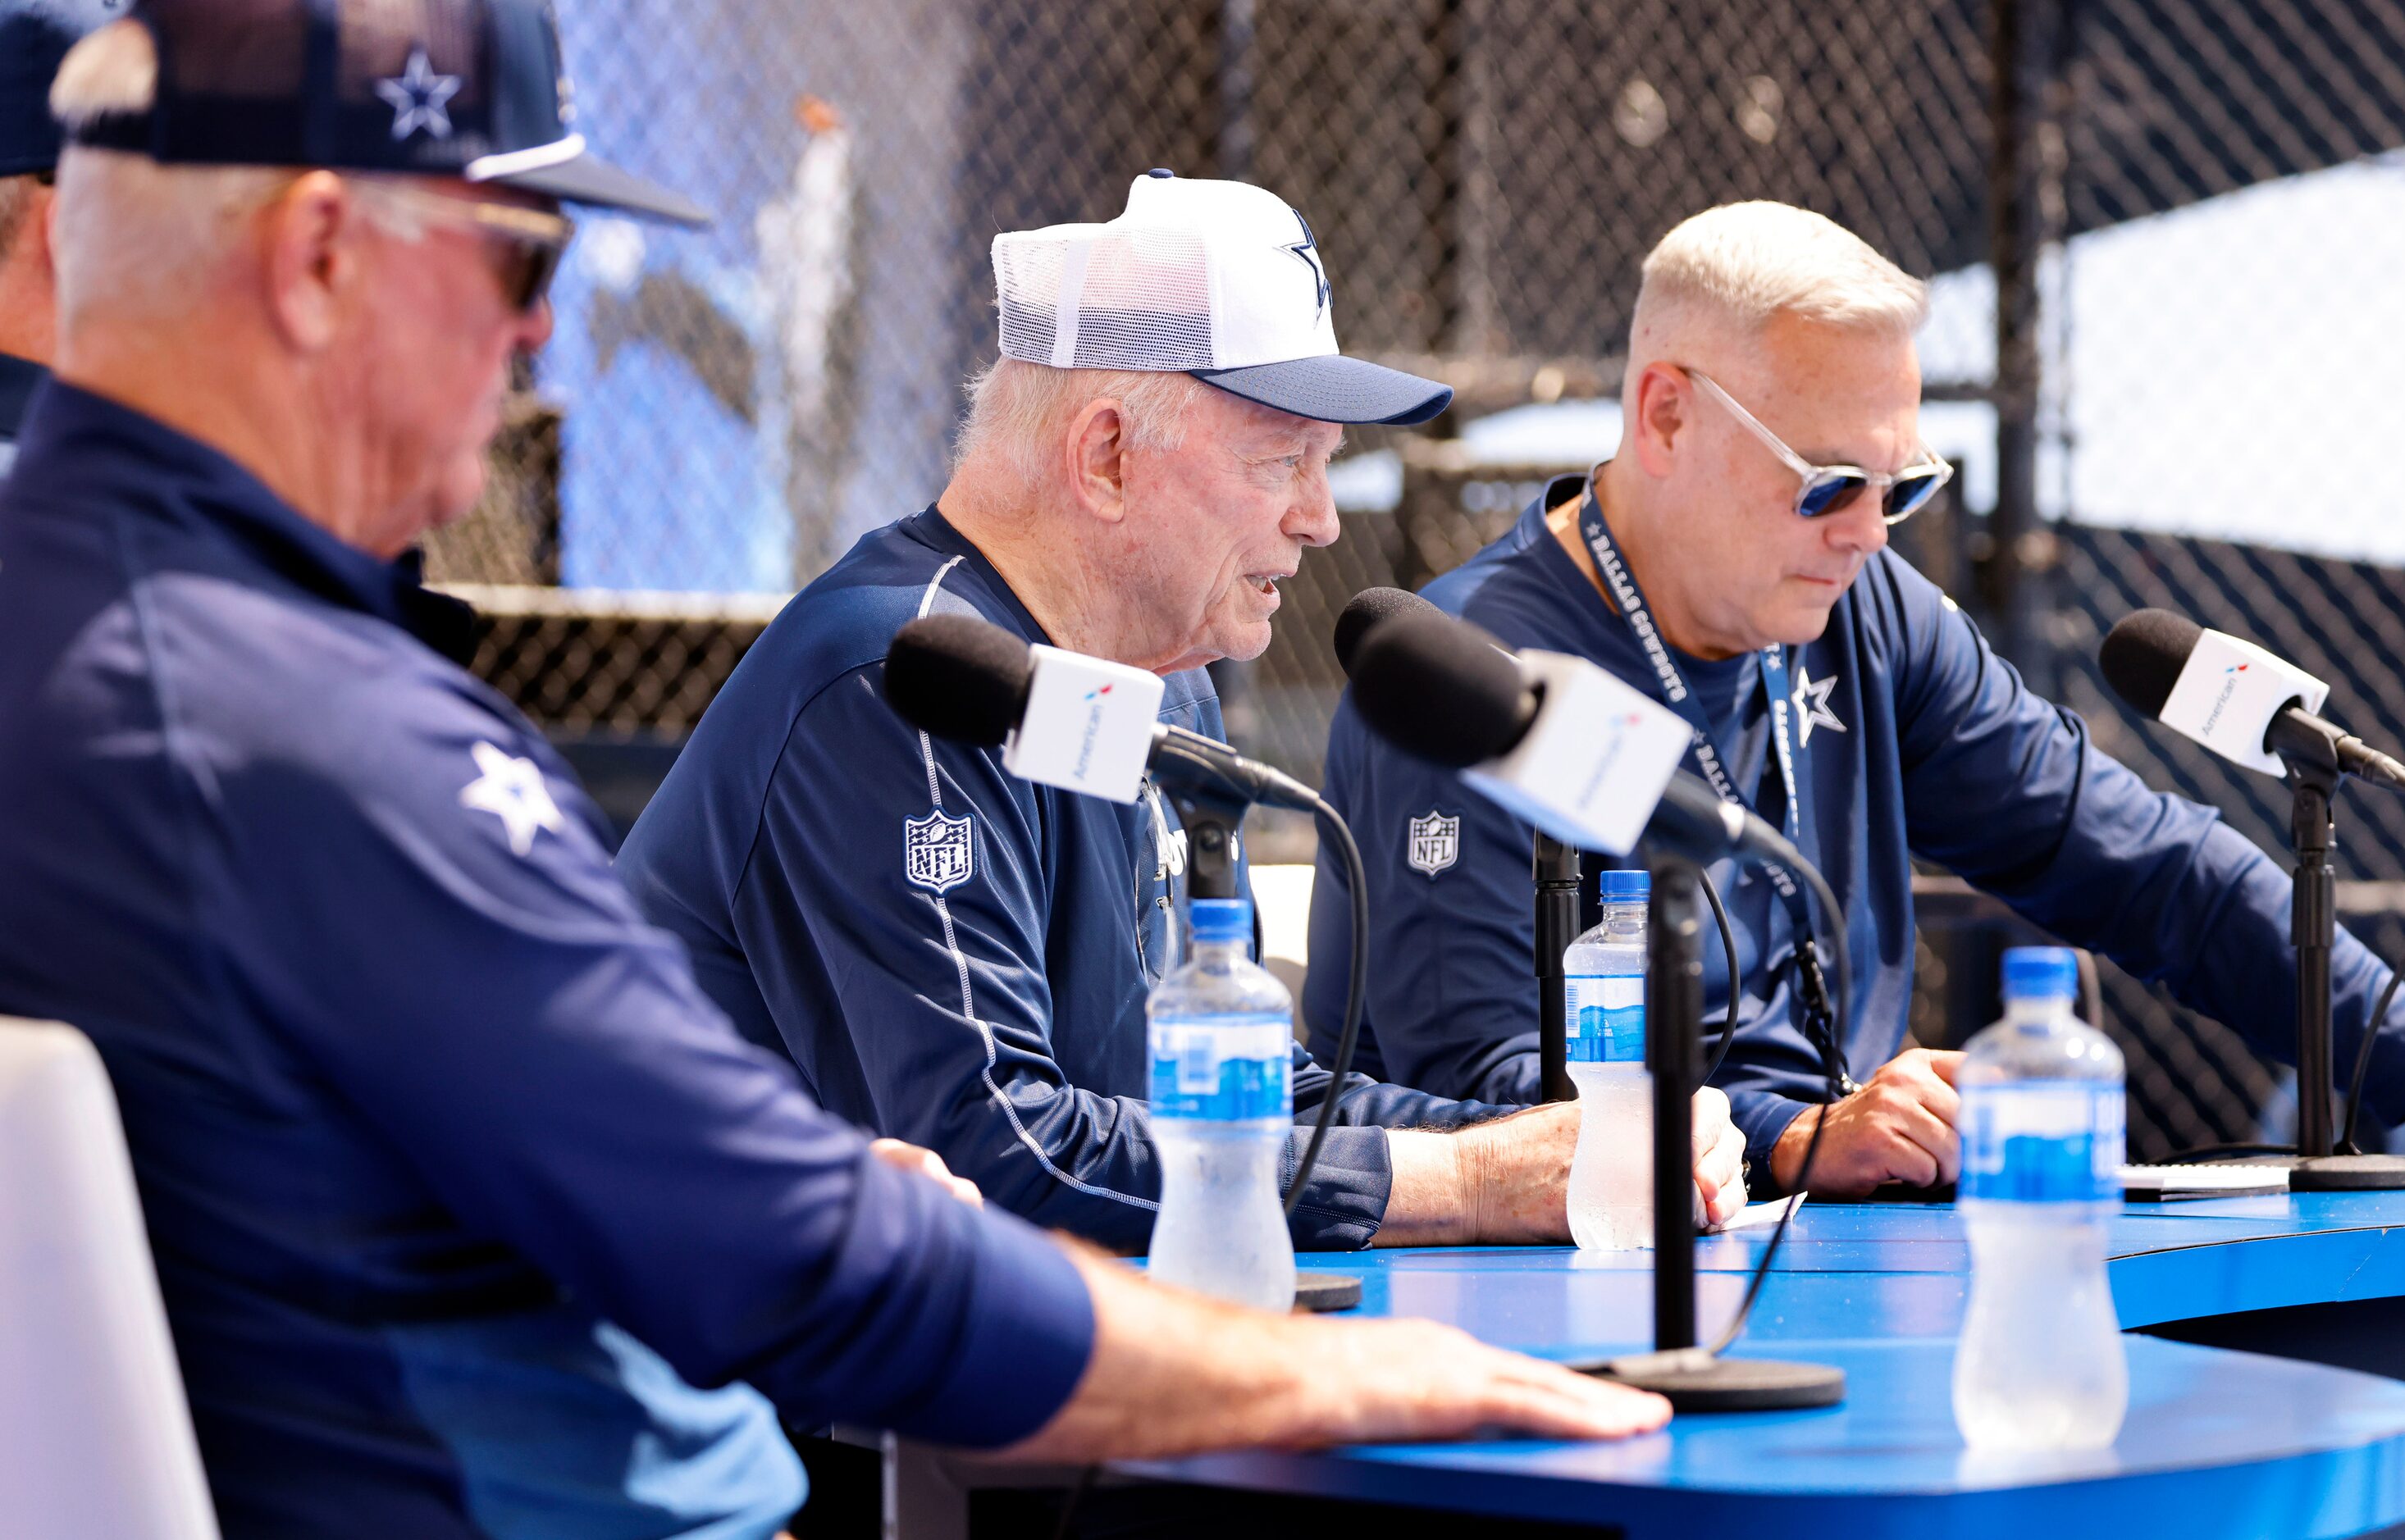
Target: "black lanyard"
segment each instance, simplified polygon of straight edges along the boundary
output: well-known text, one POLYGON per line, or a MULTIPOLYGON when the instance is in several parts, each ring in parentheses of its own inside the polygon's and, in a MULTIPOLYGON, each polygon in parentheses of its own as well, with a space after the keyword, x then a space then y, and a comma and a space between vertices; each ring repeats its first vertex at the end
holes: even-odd
MULTIPOLYGON (((1580 530, 1620 614, 1644 652, 1665 702, 1691 725, 1693 754, 1705 779, 1724 802, 1746 808, 1699 703, 1685 683, 1637 584, 1616 549, 1595 492, 1595 474, 1589 473, 1579 511, 1580 530)), ((1809 904, 1794 875, 1779 863, 1762 862, 1764 872, 1790 914, 1797 978, 1796 1000, 1803 1031, 1822 1057, 1824 1071, 1838 1096, 1857 1089, 1847 1064, 1813 931, 1809 904)), ((1807 849, 1802 811, 1808 799, 1809 761, 1793 747, 1789 664, 1784 646, 1772 645, 1759 653, 1760 671, 1768 704, 1772 740, 1785 791, 1782 832, 1799 850, 1807 849)), ((1733 976, 1728 987, 1736 991, 1740 982, 1733 976)))

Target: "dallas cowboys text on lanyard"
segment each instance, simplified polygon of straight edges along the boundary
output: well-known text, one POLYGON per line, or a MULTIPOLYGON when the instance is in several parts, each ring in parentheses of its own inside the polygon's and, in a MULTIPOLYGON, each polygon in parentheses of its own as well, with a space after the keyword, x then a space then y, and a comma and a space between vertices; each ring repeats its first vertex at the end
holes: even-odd
MULTIPOLYGON (((1695 756, 1706 780, 1723 801, 1745 808, 1703 715, 1652 618, 1649 607, 1616 549, 1594 491, 1595 476, 1590 472, 1579 511, 1580 530, 1621 614, 1647 656, 1666 700, 1690 724, 1695 756)), ((1825 1074, 1841 1096, 1858 1089, 1848 1067, 1813 931, 1808 903, 1793 875, 1778 863, 1763 862, 1763 870, 1790 914, 1798 984, 1796 997, 1806 1035, 1821 1056, 1825 1074)), ((1772 646, 1760 652, 1760 668, 1770 708, 1772 739, 1785 790, 1783 832, 1790 842, 1803 848, 1799 762, 1793 746, 1787 662, 1783 647, 1772 646)))

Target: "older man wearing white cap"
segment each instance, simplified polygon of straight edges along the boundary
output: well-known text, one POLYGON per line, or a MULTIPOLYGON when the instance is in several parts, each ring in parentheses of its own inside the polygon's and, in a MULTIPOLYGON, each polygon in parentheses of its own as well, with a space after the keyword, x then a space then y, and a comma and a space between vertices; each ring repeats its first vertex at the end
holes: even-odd
MULTIPOLYGON (((1258 656, 1301 550, 1337 538, 1326 471, 1347 423, 1423 423, 1450 402, 1447 387, 1338 353, 1324 259, 1303 217, 1263 189, 1154 173, 1136 179, 1118 219, 1002 235, 994 244, 1003 358, 975 382, 952 481, 935 506, 871 534, 785 609, 737 672, 626 847, 620 867, 651 918, 687 942, 706 988, 758 1040, 787 1046, 824 1105, 877 1130, 927 1144, 1008 1210, 1129 1252, 1146 1244, 1161 1181, 1146 1108, 1146 991, 1175 957, 1171 915, 1183 855, 1159 794, 1125 807, 1014 779, 996 752, 949 745, 907 729, 880 699, 887 644, 913 616, 964 611, 1022 637, 1164 675, 1161 721, 1217 737, 1220 715, 1202 664, 1258 656), (948 860, 906 861, 906 832, 947 843, 948 860)), ((1336 1096, 1339 1118, 1293 1215, 1294 1239, 1305 1248, 1567 1239, 1563 1187, 1577 1127, 1571 1108, 1520 1113, 1330 1075, 1298 1054, 1292 1086, 1299 1119, 1336 1096)), ((1724 1102, 1712 1091, 1699 1101, 1698 1191, 1716 1218, 1743 1199, 1724 1102)))

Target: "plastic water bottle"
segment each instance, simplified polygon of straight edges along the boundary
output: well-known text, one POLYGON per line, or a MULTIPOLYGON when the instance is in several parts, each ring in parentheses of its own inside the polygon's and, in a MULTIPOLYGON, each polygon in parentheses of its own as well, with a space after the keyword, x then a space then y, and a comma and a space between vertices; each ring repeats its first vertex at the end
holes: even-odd
POLYGON ((1645 1062, 1648 872, 1610 870, 1599 874, 1602 914, 1598 924, 1578 937, 1565 951, 1567 1070, 1577 1089, 1582 1122, 1568 1183, 1568 1215, 1576 1245, 1592 1250, 1650 1249, 1653 1243, 1652 1175, 1653 1136, 1653 1080, 1645 1062))
POLYGON ((1973 1266, 1970 1303, 1955 1362, 1952 1394, 1957 1425, 1971 1448, 2013 1450, 2084 1449, 2110 1445, 2125 1415, 2128 1389, 2126 1361, 2105 1271, 2106 1218, 2119 1208, 2118 1172, 2125 1148, 2124 1060, 2113 1043, 2072 1014, 2077 981, 2075 959, 2065 947, 2009 949, 2004 960, 2005 1017, 1973 1039, 1960 1071, 1962 1163, 1958 1196, 1969 1235, 1973 1266))
POLYGON ((1292 1122, 1292 1001, 1282 983, 1249 959, 1252 906, 1245 900, 1195 899, 1189 903, 1192 944, 1188 961, 1160 979, 1148 1000, 1151 1125, 1162 1164, 1162 1193, 1149 1248, 1149 1271, 1160 1280, 1231 1301, 1282 1312, 1292 1308, 1297 1272, 1278 1181, 1281 1157, 1292 1122))

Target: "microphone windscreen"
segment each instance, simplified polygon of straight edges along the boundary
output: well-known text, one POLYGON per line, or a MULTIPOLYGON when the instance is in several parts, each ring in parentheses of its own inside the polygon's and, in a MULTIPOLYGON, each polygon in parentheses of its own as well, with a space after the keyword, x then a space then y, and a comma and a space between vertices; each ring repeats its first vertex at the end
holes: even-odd
POLYGON ((894 636, 885 661, 884 693, 890 707, 909 724, 936 737, 981 748, 1000 747, 1023 716, 1033 673, 1028 643, 1005 629, 973 616, 956 613, 924 616, 906 623, 894 636))
POLYGON ((1392 615, 1366 632, 1357 648, 1351 687, 1354 706, 1372 731, 1409 754, 1452 769, 1471 766, 1507 752, 1525 734, 1534 714, 1517 663, 1484 631, 1430 607, 1392 615))
POLYGON ((1335 656, 1348 677, 1352 676, 1356 655, 1364 637, 1376 623, 1394 615, 1420 612, 1440 612, 1435 605, 1416 595, 1396 587, 1373 587, 1358 593, 1344 608, 1334 623, 1333 641, 1335 656))
POLYGON ((2150 719, 2159 717, 2201 637, 2202 628, 2196 623, 2168 610, 2151 608, 2130 614, 2115 624, 2100 646, 2099 664, 2107 683, 2125 703, 2150 719))

